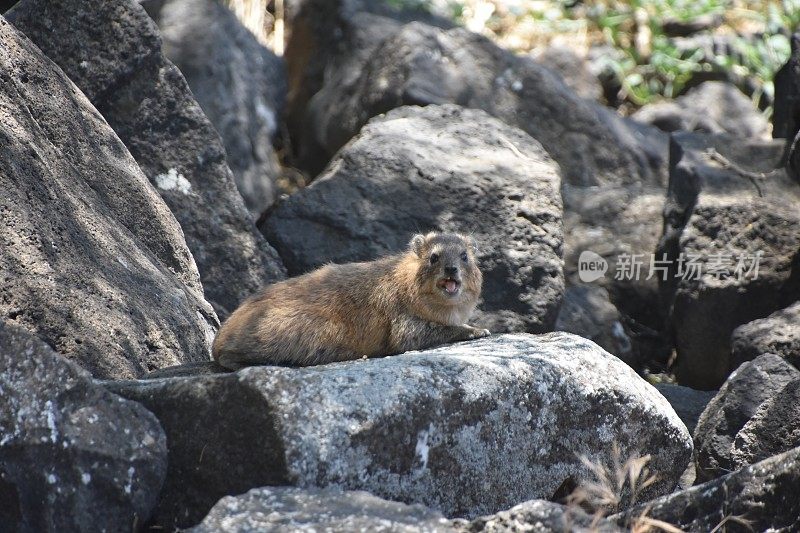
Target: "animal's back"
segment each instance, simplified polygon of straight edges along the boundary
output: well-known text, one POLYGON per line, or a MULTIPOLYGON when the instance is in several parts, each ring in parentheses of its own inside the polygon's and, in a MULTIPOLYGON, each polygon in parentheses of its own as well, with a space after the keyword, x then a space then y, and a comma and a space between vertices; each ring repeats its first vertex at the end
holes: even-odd
POLYGON ((383 353, 388 350, 389 324, 391 308, 398 305, 391 277, 398 259, 391 257, 373 262, 338 265, 327 265, 315 271, 270 286, 246 302, 228 319, 214 343, 214 357, 222 364, 230 367, 226 360, 235 360, 242 364, 270 361, 274 363, 305 364, 346 360, 383 353))

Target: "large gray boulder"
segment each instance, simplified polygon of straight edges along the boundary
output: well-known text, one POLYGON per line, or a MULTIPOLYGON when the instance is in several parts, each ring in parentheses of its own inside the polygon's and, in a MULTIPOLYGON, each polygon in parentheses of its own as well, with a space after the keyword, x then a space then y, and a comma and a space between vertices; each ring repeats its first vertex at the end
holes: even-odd
POLYGON ((160 2, 159 9, 153 14, 162 35, 164 55, 179 68, 204 112, 221 136, 238 189, 253 217, 257 218, 273 204, 278 195, 277 181, 282 173, 273 146, 283 119, 286 96, 286 77, 284 61, 259 42, 253 34, 241 24, 235 15, 220 2, 212 0, 170 0, 160 2))
POLYGON ((278 249, 291 275, 306 272, 329 262, 340 263, 370 259, 405 248, 414 233, 432 230, 463 232, 473 235, 478 244, 478 260, 484 276, 483 296, 474 322, 495 332, 512 331, 545 332, 553 329, 563 292, 561 212, 558 167, 537 143, 525 133, 479 111, 448 105, 402 108, 372 120, 313 183, 278 205, 260 227, 270 242, 278 249))
POLYGON ((800 529, 800 498, 796 497, 800 485, 800 447, 717 479, 640 505, 613 517, 621 526, 629 528, 642 516, 667 523, 683 531, 695 532, 722 531, 766 531, 782 533, 791 533, 800 529))
POLYGON ((751 360, 765 353, 771 353, 779 355, 798 368, 800 368, 800 301, 790 306, 776 312, 763 319, 758 319, 738 327, 733 332, 731 342, 732 346, 731 367, 735 368, 744 362, 751 360))
POLYGON ((165 435, 154 416, 139 404, 125 400, 93 384, 89 374, 59 356, 43 342, 18 326, 2 321, 0 325, 0 476, 0 529, 4 531, 36 532, 41 531, 132 531, 143 525, 150 515, 165 477, 167 456, 165 435))
POLYGON ((385 358, 304 368, 252 367, 233 374, 106 383, 110 390, 145 404, 160 419, 170 443, 168 476, 156 514, 156 522, 166 528, 196 524, 220 497, 264 486, 334 487, 365 491, 395 501, 424 504, 451 517, 471 517, 497 512, 532 498, 549 498, 566 482, 579 482, 589 474, 577 454, 605 464, 611 461, 615 441, 623 457, 651 455, 650 467, 660 478, 647 492, 651 496, 671 491, 690 459, 692 447, 689 434, 665 399, 626 365, 591 342, 565 332, 542 335, 505 335, 385 358))
POLYGON ((707 81, 693 88, 686 93, 673 100, 654 103, 644 106, 631 115, 634 120, 653 125, 667 132, 682 131, 695 131, 704 133, 719 134, 725 133, 735 137, 747 139, 754 138, 765 138, 769 129, 767 121, 751 100, 732 83, 717 81, 707 81))
POLYGON ((695 446, 697 480, 701 482, 717 478, 742 466, 735 460, 733 446, 737 435, 753 417, 765 401, 779 393, 786 385, 800 377, 800 372, 779 357, 771 354, 766 354, 750 362, 741 365, 728 379, 700 416, 693 434, 695 446))
POLYGON ((0 128, 0 221, 4 230, 0 234, 0 314, 34 332, 59 352, 100 378, 133 378, 153 369, 210 357, 210 339, 218 322, 209 304, 204 300, 199 275, 177 222, 114 132, 76 86, 41 51, 6 21, 0 18, 0 106, 4 110, 0 128))
POLYGON ((192 533, 255 533, 261 531, 323 531, 327 533, 350 533, 360 531, 383 533, 456 533, 451 523, 439 513, 419 505, 410 505, 384 500, 363 491, 344 491, 337 489, 305 489, 286 487, 265 487, 252 490, 242 495, 225 497, 218 502, 200 524, 188 530, 192 533))
POLYGON ((132 0, 99 3, 88 0, 23 0, 9 14, 9 20, 23 32, 77 84, 114 129, 177 218, 199 269, 207 297, 223 315, 231 311, 244 299, 266 284, 284 278, 284 273, 279 258, 259 234, 236 188, 219 136, 195 100, 181 73, 163 56, 157 27, 141 6, 132 0))
POLYGON ((731 371, 731 335, 736 327, 785 307, 800 298, 800 209, 800 184, 790 179, 782 168, 777 170, 783 147, 778 141, 746 141, 724 136, 703 136, 695 134, 676 134, 672 136, 669 191, 664 213, 664 230, 657 254, 658 259, 666 258, 669 268, 666 279, 660 279, 663 301, 669 308, 677 352, 676 373, 680 383, 699 389, 717 388, 731 371), (683 275, 678 270, 683 263, 683 275))

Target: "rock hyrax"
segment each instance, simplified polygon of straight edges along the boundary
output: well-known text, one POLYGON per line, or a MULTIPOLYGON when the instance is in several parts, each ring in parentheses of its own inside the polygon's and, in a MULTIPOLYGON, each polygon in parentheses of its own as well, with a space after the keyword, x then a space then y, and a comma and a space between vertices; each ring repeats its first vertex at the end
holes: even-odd
POLYGON ((475 259, 475 245, 470 237, 448 233, 430 233, 414 236, 407 251, 373 261, 340 265, 330 264, 312 272, 271 285, 242 304, 223 324, 213 344, 214 358, 223 366, 231 369, 260 364, 312 365, 395 354, 416 349, 423 349, 444 343, 472 339, 489 335, 489 331, 468 326, 466 322, 473 311, 481 292, 482 276, 475 259))

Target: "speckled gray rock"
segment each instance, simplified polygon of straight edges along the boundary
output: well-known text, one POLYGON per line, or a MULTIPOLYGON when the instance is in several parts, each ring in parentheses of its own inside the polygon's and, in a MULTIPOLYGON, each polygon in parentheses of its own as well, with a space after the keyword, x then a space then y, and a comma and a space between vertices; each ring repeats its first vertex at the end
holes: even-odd
POLYGON ((707 81, 693 88, 685 94, 673 100, 645 105, 630 117, 635 120, 653 125, 665 131, 670 132, 682 130, 716 134, 726 133, 732 136, 746 139, 757 138, 766 138, 769 129, 767 121, 750 99, 732 83, 716 81, 707 81))
POLYGON ((745 141, 723 136, 706 136, 685 133, 672 135, 669 192, 664 212, 665 224, 657 255, 661 259, 665 254, 670 266, 667 281, 660 280, 664 304, 669 307, 677 354, 675 371, 680 383, 698 389, 718 388, 730 372, 731 335, 736 327, 769 314, 800 299, 800 202, 800 184, 790 179, 783 169, 776 170, 782 153, 782 144, 776 141, 745 141), (678 276, 681 253, 684 259, 684 276, 678 276), (754 271, 755 258, 759 252, 758 271, 754 271))
POLYGON ((284 278, 284 272, 280 260, 258 232, 236 188, 220 138, 196 101, 181 73, 163 56, 157 27, 141 6, 132 0, 98 3, 91 0, 24 0, 9 13, 9 20, 22 31, 76 83, 114 129, 177 218, 199 269, 206 296, 224 316, 265 284, 284 278))
POLYGON ((0 108, 4 109, 0 129, 0 239, 0 314, 34 332, 51 346, 98 377, 131 378, 145 374, 148 370, 210 357, 210 337, 219 322, 203 296, 199 275, 177 222, 117 136, 74 84, 36 46, 0 17, 0 108))
POLYGON ((800 301, 782 310, 777 311, 765 318, 756 320, 740 326, 733 331, 731 342, 732 346, 731 363, 731 368, 735 368, 744 362, 751 360, 765 353, 771 353, 779 355, 798 368, 800 368, 800 301))
POLYGON ((494 332, 512 331, 545 332, 553 329, 563 293, 561 209, 558 168, 537 142, 518 129, 509 126, 479 110, 470 110, 452 105, 401 108, 374 119, 338 155, 316 182, 280 203, 260 227, 280 253, 290 274, 304 273, 328 262, 341 263, 371 259, 404 249, 414 233, 437 230, 471 233, 478 243, 478 260, 484 276, 482 298, 474 322, 494 332))
POLYGON ((734 470, 737 466, 732 455, 732 445, 737 434, 753 416, 764 401, 777 394, 790 382, 800 377, 800 372, 776 355, 766 354, 742 365, 731 375, 702 413, 693 434, 695 446, 697 480, 701 482, 716 478, 734 470))
POLYGON ((666 383, 655 384, 655 387, 667 400, 674 409, 686 426, 690 433, 694 433, 698 420, 708 404, 716 395, 718 391, 700 391, 678 385, 666 383))
POLYGON ((758 408, 755 413, 737 434, 732 444, 731 455, 734 466, 738 468, 749 465, 800 446, 800 373, 796 378, 790 382, 779 392, 775 395, 766 399, 758 408))
POLYGON ((800 447, 717 479, 643 504, 611 518, 627 528, 642 513, 653 519, 664 521, 684 531, 695 533, 705 533, 713 530, 742 532, 761 531, 780 533, 790 533, 800 530, 800 500, 797 496, 800 485, 800 447), (747 525, 735 519, 745 519, 747 525))
POLYGON ((153 508, 166 473, 166 440, 163 432, 154 416, 139 404, 122 399, 93 384, 88 373, 57 355, 43 342, 21 328, 2 321, 0 325, 0 495, 0 530, 20 532, 63 531, 131 531, 144 524, 153 508))
POLYGON ((350 533, 360 531, 383 533, 455 533, 451 523, 439 513, 418 505, 410 505, 384 500, 362 491, 343 491, 336 489, 304 489, 285 487, 265 487, 252 490, 243 495, 225 497, 214 506, 201 524, 188 530, 192 533, 216 533, 222 531, 229 533, 284 532, 303 532, 350 533))
POLYGON ((614 440, 619 444, 623 456, 652 454, 651 468, 661 476, 649 495, 663 494, 673 489, 691 456, 691 441, 687 430, 664 398, 626 365, 591 342, 565 332, 542 335, 506 335, 390 357, 298 369, 259 366, 226 375, 106 383, 111 390, 144 404, 159 417, 170 443, 168 477, 157 512, 157 522, 166 527, 195 524, 220 497, 267 485, 328 486, 366 491, 389 500, 424 504, 451 517, 472 517, 497 512, 533 498, 549 498, 567 480, 579 481, 587 475, 577 453, 602 462, 610 460, 614 440))
POLYGON ((286 77, 284 61, 258 42, 253 34, 241 24, 235 15, 221 3, 213 0, 171 0, 162 2, 155 19, 162 34, 164 54, 180 69, 202 109, 223 139, 228 162, 235 178, 237 187, 253 217, 257 218, 274 203, 277 196, 276 180, 280 177, 281 169, 273 147, 282 119, 286 97, 286 77))
POLYGON ((470 522, 455 521, 456 529, 465 533, 614 533, 623 531, 613 523, 602 518, 596 518, 588 515, 578 507, 569 507, 556 503, 540 500, 532 500, 518 505, 506 511, 478 518, 470 522))

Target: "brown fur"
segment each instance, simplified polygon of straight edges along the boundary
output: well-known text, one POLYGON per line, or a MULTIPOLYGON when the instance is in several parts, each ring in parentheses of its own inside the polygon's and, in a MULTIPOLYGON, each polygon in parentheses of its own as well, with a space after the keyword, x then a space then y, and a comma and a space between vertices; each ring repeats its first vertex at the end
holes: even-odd
POLYGON ((465 325, 474 309, 481 291, 482 275, 476 263, 472 238, 454 234, 415 235, 407 252, 368 262, 339 265, 329 264, 315 271, 269 286, 259 294, 243 303, 223 324, 213 344, 214 358, 223 366, 233 369, 256 364, 310 365, 395 354, 414 349, 423 349, 440 344, 486 336, 490 332, 465 325), (461 282, 457 294, 449 295, 441 285, 447 277, 461 282), (446 274, 446 267, 457 269, 446 274))

